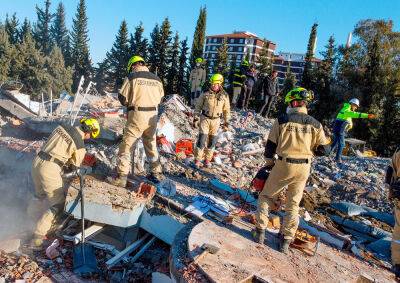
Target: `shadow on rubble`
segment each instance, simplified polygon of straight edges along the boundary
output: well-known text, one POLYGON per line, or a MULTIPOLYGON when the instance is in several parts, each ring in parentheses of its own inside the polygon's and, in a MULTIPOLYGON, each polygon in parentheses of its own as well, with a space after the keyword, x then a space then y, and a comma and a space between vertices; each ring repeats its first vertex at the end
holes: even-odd
POLYGON ((3 137, 8 137, 12 138, 23 139, 29 141, 35 141, 43 138, 47 135, 39 134, 31 130, 25 125, 21 125, 15 126, 8 123, 6 125, 1 128, 0 136, 3 137))

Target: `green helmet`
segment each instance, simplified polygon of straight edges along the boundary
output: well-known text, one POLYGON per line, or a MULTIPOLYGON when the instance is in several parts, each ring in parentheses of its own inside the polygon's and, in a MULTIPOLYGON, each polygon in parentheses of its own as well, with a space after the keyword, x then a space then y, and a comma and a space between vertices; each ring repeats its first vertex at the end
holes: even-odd
POLYGON ((195 63, 203 63, 204 59, 199 57, 200 58, 196 58, 195 60, 195 63))
POLYGON ((247 60, 243 60, 242 64, 240 65, 245 66, 249 66, 249 62, 247 60))
POLYGON ((145 62, 143 58, 140 56, 135 55, 131 57, 128 63, 127 67, 127 71, 130 72, 131 69, 134 64, 138 62, 143 62, 143 63, 145 62))
POLYGON ((210 79, 210 83, 213 84, 218 84, 222 85, 222 84, 224 80, 223 76, 222 75, 217 73, 217 74, 212 75, 210 79))
POLYGON ((289 91, 285 97, 285 103, 288 104, 295 100, 300 101, 309 101, 313 100, 314 96, 314 95, 313 91, 300 87, 297 87, 289 91))

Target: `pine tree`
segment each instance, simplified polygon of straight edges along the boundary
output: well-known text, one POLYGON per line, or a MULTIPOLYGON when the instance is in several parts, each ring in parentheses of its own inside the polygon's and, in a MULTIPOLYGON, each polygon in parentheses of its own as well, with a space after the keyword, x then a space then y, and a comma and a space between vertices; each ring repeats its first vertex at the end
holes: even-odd
POLYGON ((167 19, 166 17, 161 26, 159 41, 160 39, 159 48, 160 46, 159 58, 158 75, 163 82, 166 87, 167 82, 166 79, 168 67, 168 63, 171 51, 171 40, 172 42, 171 34, 172 34, 171 30, 171 26, 168 17, 167 19))
POLYGON ((122 85, 124 79, 127 75, 126 67, 130 57, 128 37, 128 31, 127 24, 124 19, 121 24, 115 41, 111 50, 107 55, 107 59, 109 63, 109 69, 108 73, 114 87, 115 91, 119 89, 122 85))
POLYGON ((148 43, 147 39, 143 37, 144 28, 142 23, 141 21, 139 25, 135 27, 135 32, 133 37, 131 33, 130 42, 130 50, 132 55, 138 55, 142 57, 146 62, 148 58, 148 43))
POLYGON ((89 42, 87 25, 88 21, 86 14, 86 9, 85 0, 80 0, 77 9, 76 17, 73 21, 73 25, 71 37, 72 42, 71 55, 71 62, 74 69, 73 80, 73 86, 72 90, 75 92, 77 89, 81 76, 84 76, 86 81, 91 78, 92 68, 90 59, 88 42, 89 42))
POLYGON ((312 83, 313 77, 312 72, 313 74, 313 69, 312 60, 314 56, 314 45, 316 41, 318 23, 314 23, 311 29, 311 30, 308 43, 307 50, 305 58, 305 65, 304 70, 302 76, 302 87, 306 88, 308 89, 312 87, 312 83))
POLYGON ((13 45, 10 44, 8 34, 3 26, 0 26, 0 84, 5 81, 9 79, 9 76, 12 58, 13 57, 14 49, 13 45))
POLYGON ((203 56, 203 52, 205 40, 206 22, 207 15, 206 8, 207 7, 201 7, 200 10, 199 15, 196 26, 193 38, 193 41, 191 51, 190 62, 191 70, 195 65, 195 59, 203 56))
POLYGON ((101 93, 105 91, 105 89, 107 89, 110 84, 110 80, 108 72, 109 68, 110 68, 109 63, 107 59, 104 59, 102 62, 98 63, 98 67, 96 68, 95 73, 94 81, 96 84, 96 89, 101 93))
POLYGON ((179 64, 177 79, 178 83, 178 92, 181 96, 185 96, 185 94, 189 93, 188 89, 189 85, 188 84, 188 54, 189 47, 188 46, 188 39, 186 38, 185 40, 181 41, 180 45, 179 64))
POLYGON ((258 68, 259 72, 264 75, 270 73, 272 66, 272 60, 270 51, 268 50, 270 42, 265 39, 264 38, 264 43, 259 55, 258 59, 257 57, 258 68))
POLYGON ((214 73, 219 73, 223 75, 226 83, 226 77, 227 79, 229 74, 228 55, 228 47, 226 38, 224 38, 222 43, 219 47, 217 51, 217 55, 216 60, 214 66, 214 73))
POLYGON ((32 34, 32 28, 30 23, 27 18, 25 18, 19 33, 19 42, 21 43, 26 35, 29 33, 30 34, 32 34))
POLYGON ((69 39, 69 35, 68 30, 66 26, 65 19, 65 10, 64 6, 62 2, 60 2, 57 8, 54 21, 52 26, 51 27, 51 35, 52 39, 57 46, 61 49, 65 61, 69 66, 70 60, 69 39))
POLYGON ((151 40, 149 50, 149 56, 148 60, 149 66, 151 71, 156 73, 158 74, 159 63, 160 57, 160 29, 158 24, 156 24, 152 31, 150 35, 151 40))
POLYGON ((244 59, 246 61, 250 63, 250 50, 248 49, 246 53, 246 55, 244 59))
POLYGON ((46 8, 42 9, 36 6, 37 17, 38 19, 34 29, 34 37, 38 46, 45 54, 49 54, 52 49, 52 44, 53 46, 50 30, 51 22, 54 16, 50 11, 51 1, 49 0, 45 0, 45 7, 46 8))
POLYGON ((15 44, 18 42, 19 36, 18 28, 19 22, 16 16, 16 13, 14 13, 10 19, 8 16, 9 15, 6 15, 5 26, 4 24, 5 29, 8 34, 8 37, 11 44, 15 44))
POLYGON ((179 81, 178 82, 179 64, 179 36, 178 32, 176 32, 171 49, 169 59, 168 66, 169 64, 167 75, 167 82, 166 93, 169 94, 173 94, 178 93, 179 81))
POLYGON ((66 67, 64 61, 61 49, 57 46, 54 46, 52 51, 46 59, 45 67, 47 71, 51 78, 50 85, 51 90, 52 88, 53 94, 53 98, 58 98, 60 93, 64 91, 70 92, 72 83, 72 74, 73 72, 71 67, 66 67))

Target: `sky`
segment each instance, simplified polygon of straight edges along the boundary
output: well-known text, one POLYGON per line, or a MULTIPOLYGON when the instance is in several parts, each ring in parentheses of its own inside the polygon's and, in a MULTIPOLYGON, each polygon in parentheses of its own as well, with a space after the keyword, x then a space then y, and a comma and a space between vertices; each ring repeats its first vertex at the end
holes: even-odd
MULTIPOLYGON (((277 44, 277 51, 305 53, 311 26, 316 21, 318 25, 317 56, 324 48, 330 35, 334 35, 337 44, 342 44, 346 42, 347 37, 359 20, 366 19, 393 19, 395 31, 400 31, 400 0, 287 0, 283 1, 257 0, 205 0, 201 1, 189 0, 114 0, 110 1, 102 0, 86 0, 90 43, 89 44, 92 61, 96 63, 102 61, 106 54, 111 48, 120 25, 123 18, 127 21, 130 33, 134 31, 134 27, 142 21, 145 28, 145 33, 147 37, 156 23, 161 23, 165 17, 169 17, 173 32, 178 31, 181 39, 188 37, 190 47, 200 7, 205 5, 207 9, 207 22, 206 35, 230 33, 236 30, 244 30, 252 32, 277 44)), ((16 13, 21 23, 25 17, 32 21, 36 21, 35 5, 44 6, 44 0, 0 0, 0 21, 4 22, 6 15, 16 13)), ((66 10, 68 28, 72 27, 72 19, 75 15, 79 0, 63 0, 66 10)), ((52 9, 54 12, 60 0, 52 0, 52 9)))

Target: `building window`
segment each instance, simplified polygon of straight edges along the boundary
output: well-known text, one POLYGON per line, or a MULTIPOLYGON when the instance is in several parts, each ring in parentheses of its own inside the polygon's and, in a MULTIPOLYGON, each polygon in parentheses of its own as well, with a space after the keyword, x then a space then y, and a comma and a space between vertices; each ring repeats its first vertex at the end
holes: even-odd
POLYGON ((233 47, 231 45, 229 48, 228 46, 228 51, 233 51, 233 47))
POLYGON ((237 51, 239 52, 243 52, 243 47, 238 47, 237 51))
POLYGON ((239 41, 240 44, 243 44, 244 42, 244 38, 241 38, 239 41))
POLYGON ((206 43, 209 43, 209 38, 207 38, 206 41, 206 43))
POLYGON ((214 43, 216 43, 217 42, 217 38, 213 38, 212 41, 214 43))
POLYGON ((232 38, 230 38, 229 41, 229 43, 234 43, 234 39, 232 38))
POLYGON ((242 55, 237 55, 237 60, 241 60, 242 59, 242 55))

